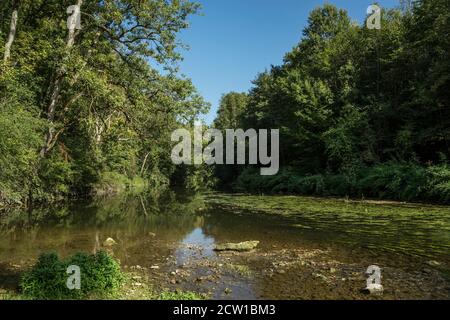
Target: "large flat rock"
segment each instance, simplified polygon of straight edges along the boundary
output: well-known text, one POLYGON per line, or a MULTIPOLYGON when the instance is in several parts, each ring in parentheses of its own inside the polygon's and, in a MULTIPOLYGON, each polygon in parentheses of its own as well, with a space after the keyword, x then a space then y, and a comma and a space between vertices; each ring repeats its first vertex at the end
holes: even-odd
POLYGON ((260 241, 245 241, 247 242, 235 243, 230 243, 220 244, 216 245, 215 249, 213 250, 218 251, 234 251, 241 252, 250 251, 254 249, 258 246, 259 242, 260 241))

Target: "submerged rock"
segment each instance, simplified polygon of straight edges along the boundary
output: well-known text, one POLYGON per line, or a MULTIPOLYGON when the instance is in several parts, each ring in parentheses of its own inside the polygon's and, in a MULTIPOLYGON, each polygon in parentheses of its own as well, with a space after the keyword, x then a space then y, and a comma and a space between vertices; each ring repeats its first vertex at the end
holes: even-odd
POLYGON ((429 261, 428 260, 427 264, 432 267, 437 267, 441 265, 441 263, 437 261, 433 260, 429 261))
POLYGON ((213 250, 218 251, 236 251, 241 252, 250 251, 254 249, 258 246, 259 242, 260 241, 245 241, 247 242, 235 243, 228 243, 216 245, 215 249, 213 250))
POLYGON ((103 246, 106 247, 111 247, 118 244, 116 242, 113 238, 108 238, 103 242, 103 246))

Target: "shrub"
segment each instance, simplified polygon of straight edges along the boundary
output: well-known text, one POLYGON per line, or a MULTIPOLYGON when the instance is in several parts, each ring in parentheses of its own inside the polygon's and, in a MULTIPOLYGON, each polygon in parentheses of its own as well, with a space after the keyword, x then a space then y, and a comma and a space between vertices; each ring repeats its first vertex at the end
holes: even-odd
POLYGON ((450 167, 447 165, 442 165, 440 166, 432 166, 427 169, 427 174, 428 182, 426 188, 427 196, 431 199, 438 202, 446 203, 450 203, 450 167))
POLYGON ((427 182, 427 178, 426 169, 417 165, 408 163, 400 163, 388 162, 365 170, 361 173, 361 177, 358 183, 358 188, 361 193, 366 196, 380 198, 409 201, 421 199, 424 197, 424 193, 427 182))
POLYGON ((329 196, 349 196, 354 193, 354 188, 355 182, 349 177, 345 175, 327 175, 324 182, 326 190, 324 195, 329 196))
POLYGON ((31 270, 25 273, 22 277, 20 285, 23 293, 27 298, 43 300, 70 299, 107 298, 116 294, 123 280, 123 276, 121 272, 119 263, 112 257, 106 253, 101 251, 94 255, 90 255, 83 253, 78 253, 65 260, 60 260, 56 253, 52 253, 42 254, 31 270), (81 276, 81 286, 80 290, 71 290, 67 288, 67 280, 70 275, 66 272, 68 267, 72 265, 80 266, 81 276))

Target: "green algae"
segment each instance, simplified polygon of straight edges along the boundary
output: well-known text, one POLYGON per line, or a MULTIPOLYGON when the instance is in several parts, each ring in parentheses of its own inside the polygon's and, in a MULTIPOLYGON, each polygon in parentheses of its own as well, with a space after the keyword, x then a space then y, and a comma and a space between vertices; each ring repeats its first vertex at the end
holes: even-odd
POLYGON ((263 195, 265 196, 222 194, 209 194, 205 196, 205 201, 213 208, 235 212, 251 214, 263 214, 278 217, 293 228, 298 228, 299 232, 304 232, 306 236, 315 233, 315 239, 360 247, 365 247, 386 252, 406 254, 415 257, 433 257, 449 262, 450 242, 450 207, 421 204, 388 202, 382 201, 351 201, 347 199, 317 198, 312 197, 263 195))

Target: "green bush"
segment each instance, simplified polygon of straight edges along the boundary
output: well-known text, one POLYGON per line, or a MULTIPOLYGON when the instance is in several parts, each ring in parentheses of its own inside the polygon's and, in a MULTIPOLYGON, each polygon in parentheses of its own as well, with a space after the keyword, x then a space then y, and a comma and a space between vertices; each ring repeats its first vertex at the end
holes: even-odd
POLYGON ((360 173, 361 177, 358 182, 358 189, 364 196, 406 201, 419 200, 424 198, 425 187, 427 186, 427 173, 425 168, 415 164, 405 163, 400 163, 388 162, 365 170, 360 173))
POLYGON ((440 166, 432 166, 427 169, 427 176, 428 180, 426 188, 427 196, 428 198, 438 202, 445 203, 450 203, 450 167, 447 165, 442 165, 440 166))
POLYGON ((94 255, 90 255, 83 253, 78 253, 65 260, 60 260, 56 253, 52 253, 42 254, 33 268, 22 276, 20 286, 25 297, 32 299, 46 300, 73 299, 108 298, 116 294, 123 280, 123 276, 121 272, 119 263, 113 257, 102 251, 94 255), (67 274, 67 268, 72 265, 80 267, 81 275, 81 286, 80 290, 75 289, 71 290, 67 288, 67 280, 70 274, 67 274))
POLYGON ((340 196, 342 197, 349 196, 355 193, 355 180, 345 175, 326 175, 324 178, 325 190, 324 195, 329 196, 340 196))
POLYGON ((282 168, 276 176, 261 176, 257 168, 248 168, 244 170, 233 185, 234 191, 256 193, 296 194, 305 195, 350 197, 360 197, 406 201, 427 201, 450 204, 450 167, 446 165, 423 167, 414 163, 400 162, 388 162, 371 167, 360 169, 350 177, 346 175, 319 174, 303 176, 299 174, 292 168, 282 168))

